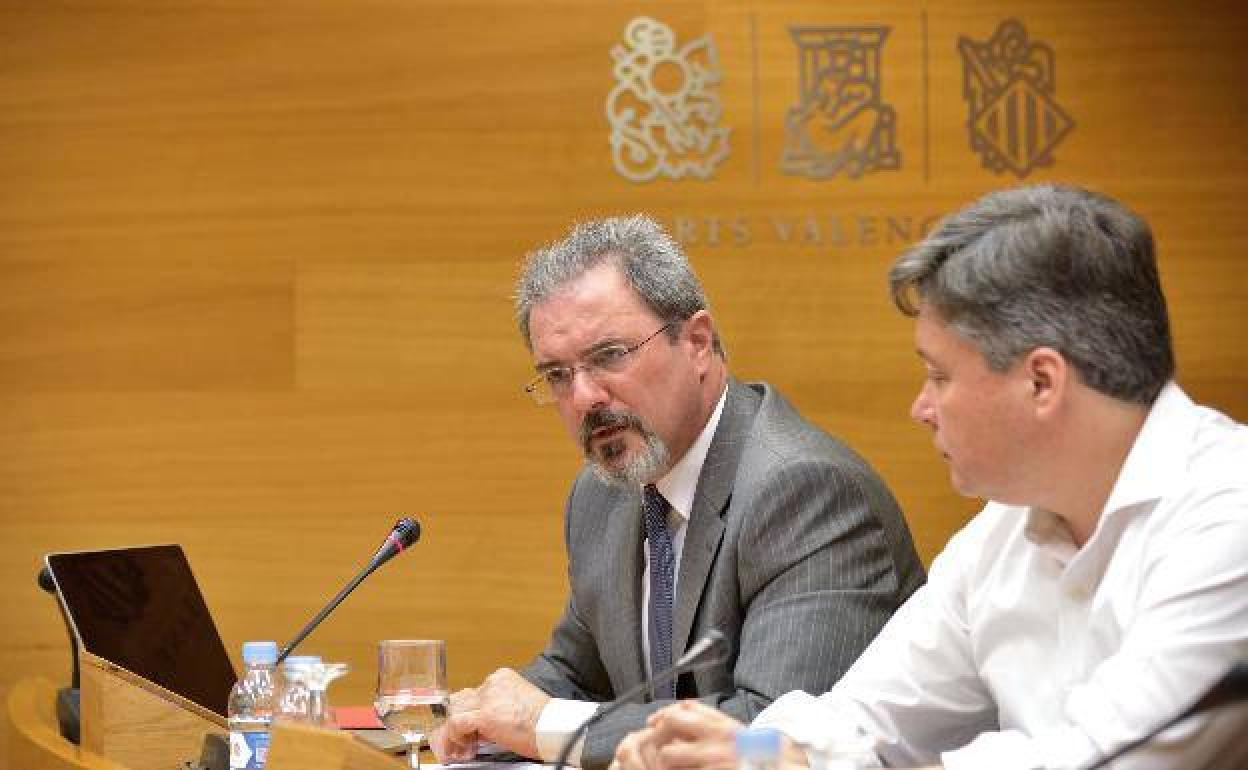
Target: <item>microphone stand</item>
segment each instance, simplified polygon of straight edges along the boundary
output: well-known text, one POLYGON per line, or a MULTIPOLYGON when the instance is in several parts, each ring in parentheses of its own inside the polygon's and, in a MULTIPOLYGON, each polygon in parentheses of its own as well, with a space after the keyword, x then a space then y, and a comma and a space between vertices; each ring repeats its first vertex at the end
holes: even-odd
POLYGON ((317 615, 298 632, 294 638, 284 646, 277 657, 276 665, 280 665, 285 658, 293 651, 295 647, 307 637, 324 619, 331 612, 367 577, 375 570, 376 566, 371 564, 358 574, 343 588, 338 593, 317 615))
POLYGON ((59 732, 69 742, 76 745, 80 744, 80 730, 81 718, 79 645, 49 566, 44 566, 37 575, 37 582, 44 591, 56 597, 58 609, 63 619, 70 643, 72 668, 70 686, 58 688, 57 695, 56 710, 59 732))
POLYGON ((420 524, 414 518, 402 518, 396 524, 378 551, 369 562, 333 599, 282 648, 276 660, 276 664, 280 665, 299 643, 309 635, 361 582, 393 557, 418 541, 421 533, 420 524))
POLYGON ((614 700, 608 703, 580 724, 564 743, 555 763, 555 770, 564 770, 569 755, 580 737, 601 720, 620 709, 638 695, 647 691, 652 692, 655 686, 666 682, 682 674, 700 671, 721 664, 727 657, 727 652, 724 635, 716 629, 712 629, 694 644, 684 656, 669 668, 645 680, 626 691, 614 700), (719 648, 718 654, 708 660, 699 662, 698 659, 710 650, 719 648))

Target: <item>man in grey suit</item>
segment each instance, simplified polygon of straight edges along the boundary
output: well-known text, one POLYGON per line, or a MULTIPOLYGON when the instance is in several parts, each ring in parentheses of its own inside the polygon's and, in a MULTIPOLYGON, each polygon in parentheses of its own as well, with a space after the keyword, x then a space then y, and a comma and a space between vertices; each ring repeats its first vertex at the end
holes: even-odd
POLYGON ((825 689, 835 683, 896 609, 924 580, 904 519, 881 479, 857 454, 804 419, 767 384, 744 384, 732 378, 701 285, 679 248, 652 219, 636 216, 579 224, 564 240, 530 253, 519 280, 516 302, 519 327, 535 359, 537 378, 525 389, 540 403, 553 403, 588 459, 566 503, 566 532, 571 598, 545 650, 521 672, 501 668, 476 687, 453 694, 449 723, 432 737, 433 749, 443 761, 468 758, 484 740, 527 756, 552 762, 580 724, 605 702, 671 665, 681 652, 712 628, 724 633, 730 653, 724 662, 657 688, 651 703, 629 705, 595 725, 572 751, 572 761, 590 769, 607 765, 620 738, 643 724, 647 715, 674 698, 695 697, 746 720, 780 694, 794 688, 825 689))

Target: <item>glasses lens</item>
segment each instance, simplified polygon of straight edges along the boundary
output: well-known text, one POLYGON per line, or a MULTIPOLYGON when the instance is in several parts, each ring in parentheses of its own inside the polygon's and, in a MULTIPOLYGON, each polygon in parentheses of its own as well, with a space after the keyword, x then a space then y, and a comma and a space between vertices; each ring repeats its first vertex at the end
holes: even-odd
POLYGON ((622 371, 626 366, 631 356, 640 345, 635 348, 630 348, 622 346, 612 346, 598 350, 587 362, 587 368, 591 371, 605 371, 615 373, 622 371))

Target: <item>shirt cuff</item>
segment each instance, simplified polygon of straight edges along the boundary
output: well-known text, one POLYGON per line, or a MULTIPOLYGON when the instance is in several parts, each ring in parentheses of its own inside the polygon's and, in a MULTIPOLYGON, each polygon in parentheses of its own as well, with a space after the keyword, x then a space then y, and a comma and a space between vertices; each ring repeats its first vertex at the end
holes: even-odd
MULTIPOLYGON (((586 720, 596 712, 601 704, 590 702, 552 698, 543 709, 538 719, 536 727, 536 743, 540 759, 546 763, 554 763, 566 742, 586 720)), ((568 756, 567 765, 579 766, 585 737, 580 735, 568 756)))
POLYGON ((781 696, 763 710, 751 723, 750 727, 768 727, 778 729, 799 744, 812 745, 826 723, 816 698, 808 693, 800 691, 794 691, 781 696))
POLYGON ((771 727, 779 730, 796 743, 805 753, 812 769, 848 762, 851 767, 872 768, 882 766, 875 750, 875 743, 858 724, 851 709, 840 707, 831 695, 817 697, 801 691, 794 691, 783 695, 760 713, 752 723, 751 727, 771 727))

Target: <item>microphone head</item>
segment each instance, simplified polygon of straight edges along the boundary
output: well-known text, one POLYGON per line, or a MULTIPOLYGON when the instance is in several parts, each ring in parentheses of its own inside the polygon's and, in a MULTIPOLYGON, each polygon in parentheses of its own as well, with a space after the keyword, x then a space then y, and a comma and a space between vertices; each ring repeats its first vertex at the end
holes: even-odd
POLYGON ((1248 695, 1248 660, 1241 660, 1234 665, 1223 678, 1227 681, 1229 686, 1233 687, 1241 696, 1248 695))
POLYGON ((1248 661, 1239 661, 1232 666, 1221 679, 1214 684, 1207 693, 1192 706, 1190 710, 1193 714, 1219 707, 1226 704, 1239 701, 1248 698, 1248 661))
POLYGON ((46 592, 50 594, 56 594, 56 585, 49 568, 45 565, 39 572, 37 576, 37 581, 40 587, 46 592))
POLYGON ((404 517, 397 521, 370 562, 370 570, 375 569, 383 564, 418 541, 421 533, 420 525, 414 518, 404 517))
POLYGON ((729 643, 725 634, 717 629, 709 629, 704 638, 709 642, 710 655, 706 663, 719 663, 724 661, 728 658, 731 651, 729 643))
POLYGON ((421 533, 421 529, 420 524, 413 518, 409 517, 405 517, 397 520, 391 533, 401 544, 404 549, 414 544, 419 540, 421 533))
POLYGON ((673 668, 683 668, 696 664, 700 666, 714 665, 726 660, 730 651, 726 636, 717 629, 710 629, 687 649, 683 656, 677 662, 673 668))

